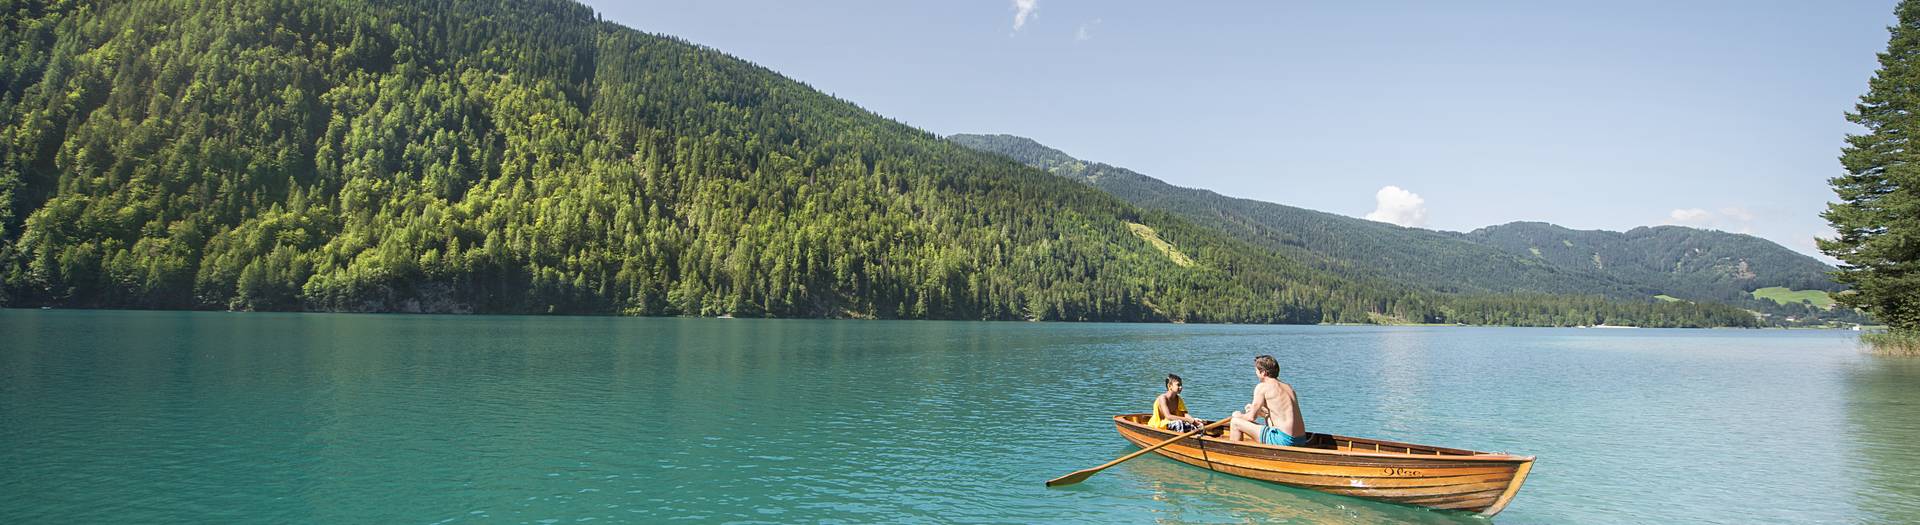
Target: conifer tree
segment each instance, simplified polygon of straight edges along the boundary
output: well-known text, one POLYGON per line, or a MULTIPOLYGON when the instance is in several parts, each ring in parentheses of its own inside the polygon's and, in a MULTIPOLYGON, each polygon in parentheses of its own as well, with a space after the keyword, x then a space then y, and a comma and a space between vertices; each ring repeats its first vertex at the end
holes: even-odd
POLYGON ((1913 141, 1920 136, 1920 2, 1904 0, 1896 8, 1898 23, 1892 28, 1887 50, 1879 55, 1880 68, 1848 119, 1866 128, 1867 133, 1848 136, 1840 158, 1847 174, 1829 180, 1841 202, 1832 203, 1823 215, 1839 234, 1835 239, 1819 241, 1820 250, 1844 262, 1835 279, 1852 287, 1854 291, 1837 295, 1839 302, 1861 309, 1898 331, 1920 331, 1920 261, 1920 174, 1920 152, 1912 148, 1913 141))

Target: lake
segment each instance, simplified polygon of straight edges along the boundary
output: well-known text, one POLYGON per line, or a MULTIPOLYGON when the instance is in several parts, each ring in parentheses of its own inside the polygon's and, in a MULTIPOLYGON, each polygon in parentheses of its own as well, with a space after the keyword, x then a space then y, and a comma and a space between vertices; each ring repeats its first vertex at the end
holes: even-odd
POLYGON ((1272 353, 1298 391, 1308 430, 1539 456, 1531 478, 1497 523, 1810 522, 1915 522, 1920 512, 1920 361, 1864 356, 1852 332, 1809 331, 1174 325, 0 310, 0 523, 165 522, 354 523, 552 523, 590 521, 811 522, 1114 522, 1485 523, 1468 515, 1381 504, 1240 480, 1150 455, 1066 488, 1045 489, 1043 481, 1133 451, 1112 429, 1111 414, 1146 411, 1169 371, 1186 377, 1188 406, 1200 417, 1220 417, 1244 404, 1253 385, 1252 356, 1272 353))

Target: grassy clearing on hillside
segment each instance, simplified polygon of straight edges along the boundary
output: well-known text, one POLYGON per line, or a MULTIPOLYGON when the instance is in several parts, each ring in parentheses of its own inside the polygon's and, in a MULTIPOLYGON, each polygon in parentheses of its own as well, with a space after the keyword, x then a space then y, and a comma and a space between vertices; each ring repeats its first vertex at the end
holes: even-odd
POLYGON ((1394 326, 1412 324, 1406 320, 1375 312, 1368 312, 1369 319, 1372 324, 1394 326))
POLYGON ((1456 324, 1450 323, 1428 323, 1411 321, 1400 317, 1374 312, 1368 312, 1369 323, 1376 325, 1391 326, 1457 326, 1456 324))
POLYGON ((1194 261, 1169 243, 1160 238, 1156 231, 1150 227, 1140 223, 1127 223, 1129 229, 1137 236, 1148 242, 1163 252, 1176 264, 1182 267, 1190 267, 1194 265, 1194 261))
POLYGON ((1827 292, 1820 290, 1793 290, 1783 287, 1768 287, 1755 290, 1751 293, 1755 298, 1775 301, 1780 304, 1796 304, 1806 301, 1817 307, 1824 308, 1831 308, 1834 302, 1827 292))

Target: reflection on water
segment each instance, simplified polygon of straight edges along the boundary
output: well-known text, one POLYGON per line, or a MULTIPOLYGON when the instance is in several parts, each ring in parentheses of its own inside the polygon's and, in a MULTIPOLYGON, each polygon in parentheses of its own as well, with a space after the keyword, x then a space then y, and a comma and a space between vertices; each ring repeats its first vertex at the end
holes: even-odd
POLYGON ((1855 499, 1859 508, 1869 515, 1871 521, 1883 523, 1920 523, 1920 449, 1915 443, 1920 437, 1920 358, 1867 358, 1847 376, 1850 390, 1847 405, 1850 439, 1853 448, 1850 461, 1863 472, 1855 499))
POLYGON ((1128 463, 1121 475, 1126 482, 1148 492, 1154 501, 1163 503, 1164 510, 1155 511, 1155 520, 1161 523, 1218 522, 1214 515, 1188 516, 1182 509, 1227 507, 1236 521, 1341 525, 1345 524, 1364 525, 1387 523, 1428 523, 1441 524, 1486 523, 1472 514, 1436 511, 1351 498, 1329 497, 1323 494, 1216 473, 1158 456, 1139 458, 1128 463))
POLYGON ((1428 415, 1417 411, 1426 404, 1418 401, 1424 395, 1420 383, 1430 374, 1424 361, 1429 357, 1421 355, 1430 338, 1424 333, 1405 331, 1388 331, 1379 335, 1378 351, 1381 355, 1380 360, 1394 365, 1375 367, 1375 379, 1370 383, 1379 391, 1373 398, 1382 429, 1395 434, 1417 434, 1417 422, 1427 419, 1428 415))

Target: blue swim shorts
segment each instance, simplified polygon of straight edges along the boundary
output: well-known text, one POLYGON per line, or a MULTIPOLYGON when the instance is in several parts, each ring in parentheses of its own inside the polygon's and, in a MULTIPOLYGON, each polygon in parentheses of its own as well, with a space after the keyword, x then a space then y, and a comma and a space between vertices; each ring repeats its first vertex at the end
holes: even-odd
POLYGON ((1269 426, 1263 426, 1259 439, 1260 442, 1265 444, 1285 446, 1301 446, 1305 444, 1308 436, 1303 434, 1302 436, 1297 438, 1290 435, 1281 429, 1269 426))

